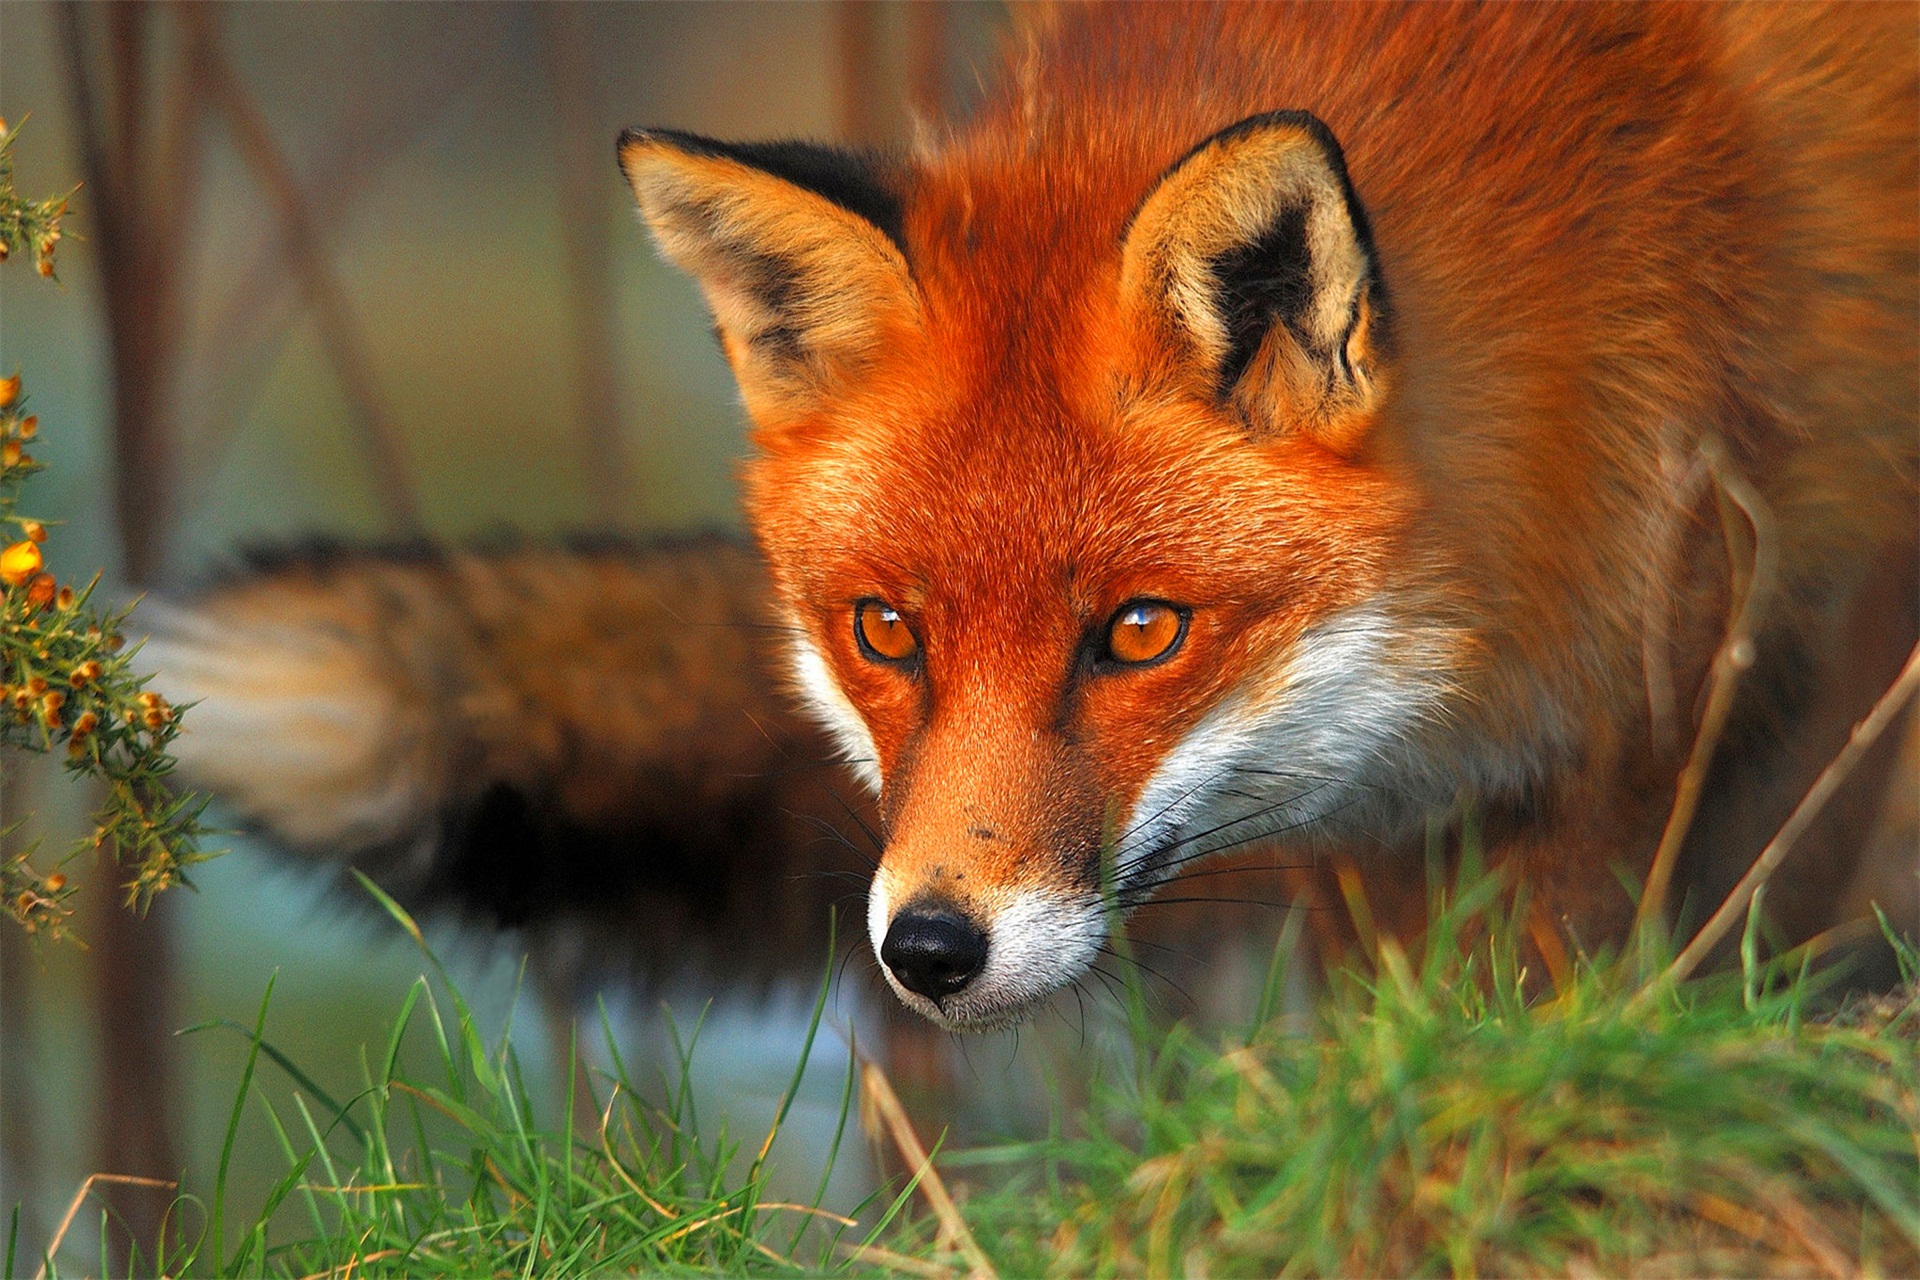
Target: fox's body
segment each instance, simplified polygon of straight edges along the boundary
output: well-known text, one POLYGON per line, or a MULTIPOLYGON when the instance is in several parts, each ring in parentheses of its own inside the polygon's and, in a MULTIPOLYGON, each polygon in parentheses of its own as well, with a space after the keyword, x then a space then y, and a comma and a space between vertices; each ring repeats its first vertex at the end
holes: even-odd
POLYGON ((1900 6, 1072 7, 1038 31, 971 126, 912 159, 859 158, 803 146, 731 146, 671 133, 629 134, 621 159, 664 249, 702 280, 758 432, 746 474, 749 516, 773 571, 804 696, 879 792, 888 845, 870 899, 871 936, 904 999, 949 1026, 1005 1022, 1085 968, 1115 900, 1128 907, 1197 853, 1267 835, 1354 853, 1381 885, 1413 868, 1428 816, 1467 796, 1540 901, 1590 941, 1617 930, 1629 905, 1614 871, 1644 872, 1696 721, 1697 696, 1736 592, 1708 452, 1761 495, 1768 602, 1718 791, 1693 840, 1704 872, 1779 815, 1914 634, 1917 246, 1915 10, 1900 6))

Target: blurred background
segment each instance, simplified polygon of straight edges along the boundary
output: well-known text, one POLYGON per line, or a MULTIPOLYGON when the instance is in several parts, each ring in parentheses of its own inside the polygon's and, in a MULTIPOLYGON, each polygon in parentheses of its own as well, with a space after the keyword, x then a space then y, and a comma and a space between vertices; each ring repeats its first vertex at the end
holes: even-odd
MULTIPOLYGON (((15 150, 18 190, 36 198, 77 187, 54 287, 17 262, 0 271, 0 370, 23 373, 51 470, 28 488, 21 510, 53 522, 49 563, 67 581, 104 567, 113 594, 181 593, 233 561, 236 548, 327 535, 356 541, 611 529, 631 534, 737 524, 732 462, 743 450, 742 417, 695 288, 651 252, 613 159, 622 126, 657 123, 730 138, 796 136, 878 143, 905 141, 916 117, 966 112, 1015 13, 994 3, 215 5, 5 3, 0 5, 0 117, 25 126, 15 150)), ((88 881, 72 944, 38 944, 0 928, 0 1212, 18 1203, 21 1256, 34 1257, 89 1172, 179 1177, 204 1190, 236 1090, 244 1041, 222 1031, 176 1037, 178 1029, 222 1017, 251 1024, 270 975, 279 974, 267 1035, 328 1085, 350 1092, 423 961, 395 927, 234 835, 188 890, 165 894, 143 921, 120 910, 112 869, 77 861, 68 872, 88 881)), ((792 992, 719 1000, 702 1048, 703 1084, 740 1111, 737 1134, 763 1126, 796 1055, 814 980, 792 992)), ((434 940, 490 1028, 507 1028, 536 1073, 552 1055, 511 946, 444 930, 434 940)), ((88 800, 49 762, 8 759, 0 815, 56 850, 83 832, 88 800)), ((796 1114, 799 1128, 831 1129, 846 1048, 834 1044, 796 1114)), ((235 1173, 261 1189, 285 1167, 266 1133, 245 1130, 235 1173)), ((107 1197, 130 1229, 149 1240, 167 1198, 117 1192, 107 1197)), ((850 1026, 871 994, 864 971, 834 1015, 850 1026)), ((80 1258, 100 1257, 87 1209, 75 1234, 80 1258)), ((997 1074, 1009 1052, 983 1044, 973 1052, 997 1074)), ((662 1015, 643 1009, 623 1015, 639 1035, 662 1015)), ((871 1176, 852 1159, 844 1196, 871 1176)), ((716 992, 690 992, 687 1020, 716 992)))

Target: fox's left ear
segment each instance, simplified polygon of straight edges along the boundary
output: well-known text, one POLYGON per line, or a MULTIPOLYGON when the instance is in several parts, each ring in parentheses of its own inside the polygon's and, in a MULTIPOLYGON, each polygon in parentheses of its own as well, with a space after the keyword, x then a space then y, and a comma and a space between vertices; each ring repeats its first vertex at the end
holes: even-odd
POLYGON ((882 344, 918 326, 919 302, 903 250, 901 203, 892 168, 878 155, 797 142, 730 144, 680 132, 628 130, 619 141, 619 161, 664 254, 699 281, 750 412, 764 427, 806 412, 835 382, 856 371, 882 344))
POLYGON ((1122 262, 1122 305, 1156 335, 1170 339, 1193 375, 1240 413, 1256 436, 1303 432, 1342 452, 1356 446, 1380 399, 1386 316, 1368 223, 1349 182, 1340 148, 1328 128, 1310 113, 1291 111, 1254 116, 1206 139, 1169 170, 1143 201, 1126 231, 1122 262))

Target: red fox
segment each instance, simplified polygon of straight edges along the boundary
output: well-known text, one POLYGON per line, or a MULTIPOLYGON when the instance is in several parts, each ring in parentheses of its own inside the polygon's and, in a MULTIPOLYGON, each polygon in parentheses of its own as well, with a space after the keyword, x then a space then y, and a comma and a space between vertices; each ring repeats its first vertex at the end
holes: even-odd
MULTIPOLYGON (((619 159, 661 249, 701 284, 755 428, 746 506, 791 635, 791 667, 808 705, 877 794, 886 847, 869 895, 868 930, 889 981, 907 1005, 951 1029, 1005 1025, 1084 972, 1121 912, 1197 858, 1257 838, 1353 854, 1382 896, 1416 879, 1427 818, 1468 796, 1538 908, 1589 944, 1618 934, 1631 905, 1616 876, 1644 874, 1684 758, 1705 674, 1753 555, 1739 512, 1697 474, 1707 448, 1754 487, 1771 602, 1688 854, 1702 892, 1755 851, 1915 637, 1916 453, 1920 451, 1920 106, 1912 6, 1214 5, 1065 6, 1037 25, 972 123, 911 156, 630 130, 619 159)), ((1846 839, 1799 862, 1830 902, 1852 871, 1846 839)))

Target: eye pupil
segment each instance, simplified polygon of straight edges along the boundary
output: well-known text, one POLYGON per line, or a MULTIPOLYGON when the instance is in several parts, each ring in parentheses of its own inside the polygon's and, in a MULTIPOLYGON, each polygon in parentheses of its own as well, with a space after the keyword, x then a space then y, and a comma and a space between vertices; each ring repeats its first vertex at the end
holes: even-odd
POLYGON ((902 661, 913 657, 918 651, 918 640, 897 610, 880 600, 862 601, 856 608, 855 629, 862 650, 868 657, 888 661, 902 661))
POLYGON ((1123 607, 1109 627, 1107 646, 1109 659, 1126 664, 1143 664, 1167 657, 1179 645, 1184 633, 1183 615, 1172 606, 1155 602, 1137 602, 1123 607))

